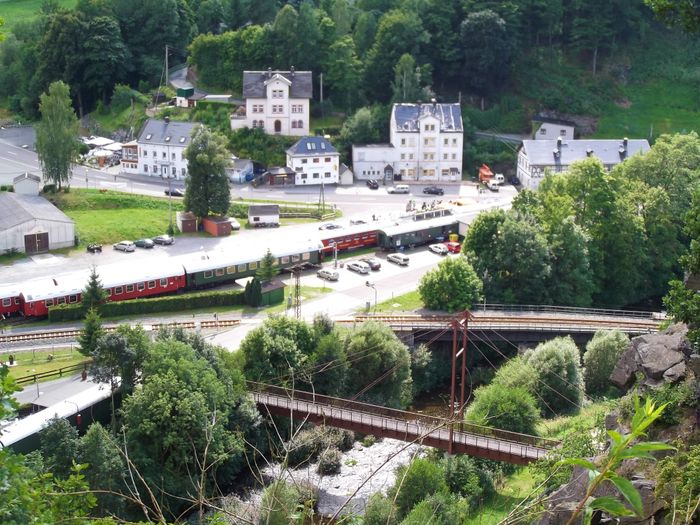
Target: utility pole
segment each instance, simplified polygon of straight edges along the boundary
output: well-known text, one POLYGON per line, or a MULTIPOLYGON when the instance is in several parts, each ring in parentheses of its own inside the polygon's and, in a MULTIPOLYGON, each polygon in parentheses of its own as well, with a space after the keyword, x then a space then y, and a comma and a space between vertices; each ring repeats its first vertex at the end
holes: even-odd
POLYGON ((461 427, 465 400, 466 360, 466 354, 468 342, 468 325, 471 315, 469 311, 465 311, 461 320, 455 319, 452 323, 453 336, 452 349, 452 365, 450 403, 450 419, 449 436, 448 453, 452 455, 453 445, 453 437, 455 421, 455 413, 457 370, 457 359, 461 356, 460 373, 460 380, 461 378, 459 407, 456 413, 461 427), (462 347, 458 348, 459 335, 461 335, 461 343, 462 347))
POLYGON ((168 51, 168 47, 169 47, 166 43, 165 48, 165 85, 167 86, 169 83, 169 66, 168 61, 169 63, 168 51))
POLYGON ((294 280, 294 300, 295 318, 300 321, 301 317, 301 285, 300 281, 301 273, 301 266, 297 265, 291 268, 294 280))
POLYGON ((326 115, 324 115, 323 96, 323 73, 319 73, 320 83, 320 99, 321 107, 322 117, 326 115))
POLYGON ((319 213, 319 218, 322 218, 325 213, 325 195, 324 182, 325 181, 321 180, 321 185, 320 190, 318 207, 319 213))

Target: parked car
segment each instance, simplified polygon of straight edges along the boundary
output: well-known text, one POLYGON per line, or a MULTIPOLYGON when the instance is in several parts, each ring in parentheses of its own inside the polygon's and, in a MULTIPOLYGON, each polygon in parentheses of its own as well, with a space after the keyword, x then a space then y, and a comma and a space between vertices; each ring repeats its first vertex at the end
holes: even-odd
POLYGON ((374 190, 379 188, 379 184, 376 180, 372 179, 368 180, 366 182, 367 187, 374 190))
POLYGON ((510 176, 508 179, 509 183, 513 185, 513 186, 517 186, 520 185, 520 181, 518 177, 516 176, 510 176))
POLYGON ((152 239, 155 244, 164 245, 170 245, 174 243, 174 238, 168 235, 161 235, 152 239))
POLYGON ((361 219, 353 219, 355 220, 350 220, 350 225, 360 225, 367 224, 367 222, 365 220, 361 219))
POLYGON ((345 266, 350 270, 362 274, 368 274, 370 271, 370 267, 366 263, 357 261, 352 261, 345 266))
POLYGON ((317 271, 317 276, 322 279, 330 281, 339 281, 339 274, 337 271, 325 269, 321 269, 317 271))
POLYGON ((232 230, 236 231, 240 230, 241 226, 239 222, 234 218, 229 218, 229 222, 231 225, 232 230))
POLYGON ((450 253, 460 253, 461 251, 461 244, 457 242, 449 241, 451 242, 447 242, 443 243, 444 245, 450 253))
POLYGON ((334 223, 326 223, 319 226, 319 230, 327 230, 342 229, 342 226, 338 224, 334 223))
POLYGON ((431 244, 428 248, 430 251, 439 255, 447 255, 449 252, 447 247, 443 244, 431 244))
POLYGON ((167 195, 175 197, 184 197, 184 192, 182 189, 178 188, 173 188, 171 189, 165 189, 164 193, 165 193, 166 197, 167 195))
POLYGON ((100 244, 95 243, 91 243, 87 245, 87 251, 91 253, 101 253, 102 251, 102 245, 100 244))
POLYGON ((381 260, 375 257, 364 257, 360 259, 360 261, 365 263, 369 266, 372 271, 377 271, 381 269, 381 260))
POLYGON ((155 243, 151 239, 143 238, 145 239, 141 239, 134 241, 134 243, 136 247, 145 248, 153 248, 155 243))
POLYGON ((486 185, 489 190, 495 192, 499 192, 500 189, 500 185, 496 182, 492 180, 489 180, 486 185))
POLYGON ((408 185, 400 184, 387 188, 387 193, 394 194, 406 194, 410 193, 410 188, 408 185))
POLYGON ((444 195, 444 191, 442 188, 435 186, 429 186, 424 188, 423 189, 423 194, 439 195, 440 196, 444 195))
POLYGON ((120 241, 120 242, 113 245, 113 249, 126 252, 134 252, 135 250, 135 245, 133 242, 124 240, 126 241, 120 241))
POLYGON ((399 265, 406 266, 409 264, 409 257, 404 254, 400 253, 392 253, 387 256, 387 260, 391 262, 399 265))

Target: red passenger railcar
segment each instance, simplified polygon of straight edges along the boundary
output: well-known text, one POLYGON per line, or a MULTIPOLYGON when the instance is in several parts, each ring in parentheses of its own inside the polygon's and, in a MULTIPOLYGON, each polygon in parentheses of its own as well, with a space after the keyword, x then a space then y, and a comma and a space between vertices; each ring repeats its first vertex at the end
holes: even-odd
POLYGON ((173 293, 185 288, 186 284, 185 272, 182 264, 172 260, 148 262, 137 262, 126 264, 105 265, 97 269, 100 279, 105 290, 109 301, 119 301, 173 293))
POLYGON ((361 248, 370 247, 376 247, 378 244, 378 230, 370 225, 361 225, 356 227, 352 227, 346 230, 326 231, 321 240, 324 246, 323 251, 324 255, 332 254, 334 244, 339 252, 361 248))
POLYGON ((11 285, 9 286, 4 286, 0 287, 0 319, 4 319, 21 311, 21 300, 20 296, 19 285, 11 285))
POLYGON ((43 278, 30 281, 24 285, 20 296, 23 315, 40 317, 47 316, 49 307, 65 304, 79 303, 82 290, 87 282, 87 273, 81 273, 65 274, 50 278, 43 278))

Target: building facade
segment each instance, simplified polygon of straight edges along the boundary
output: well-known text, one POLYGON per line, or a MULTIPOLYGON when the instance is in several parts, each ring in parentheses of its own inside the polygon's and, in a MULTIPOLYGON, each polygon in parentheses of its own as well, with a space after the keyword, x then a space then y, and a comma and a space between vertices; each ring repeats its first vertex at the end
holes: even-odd
POLYGON ((558 138, 565 140, 573 140, 575 137, 575 123, 571 121, 549 118, 538 115, 532 119, 532 127, 533 131, 531 139, 536 140, 555 140, 558 138))
POLYGON ((309 134, 310 103, 312 96, 312 73, 308 71, 268 71, 244 71, 242 94, 246 104, 231 116, 231 129, 252 128, 264 129, 265 133, 296 136, 304 136, 309 134))
POLYGON ((560 138, 555 140, 525 140, 519 149, 517 161, 517 175, 523 187, 532 190, 536 190, 544 176, 548 173, 554 174, 567 172, 572 163, 591 157, 599 159, 608 171, 631 156, 649 151, 650 147, 648 141, 643 139, 601 140, 587 139, 566 141, 560 138))
POLYGON ((434 101, 426 104, 394 104, 390 121, 390 144, 361 145, 353 146, 353 172, 358 179, 376 179, 437 182, 460 181, 462 172, 463 130, 461 112, 459 104, 439 104, 434 101))
POLYGON ((136 142, 136 170, 134 171, 133 144, 128 144, 123 147, 122 170, 128 173, 138 173, 150 176, 182 180, 187 176, 187 161, 184 155, 185 149, 189 146, 193 130, 201 124, 195 123, 170 121, 168 117, 164 120, 149 119, 144 125, 136 142))
POLYGON ((295 174, 295 185, 337 184, 339 180, 340 157, 337 151, 329 141, 323 137, 313 136, 303 138, 287 150, 287 167, 293 170, 295 174))

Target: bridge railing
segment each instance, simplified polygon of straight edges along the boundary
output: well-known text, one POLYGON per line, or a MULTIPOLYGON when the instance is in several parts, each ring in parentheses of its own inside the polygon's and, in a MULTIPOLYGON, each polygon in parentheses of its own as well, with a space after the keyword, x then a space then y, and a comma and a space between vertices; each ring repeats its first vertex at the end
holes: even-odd
POLYGON ((609 309, 546 305, 526 305, 510 304, 488 303, 475 304, 471 311, 475 313, 487 311, 498 311, 509 312, 567 314, 583 316, 620 317, 643 319, 661 320, 665 319, 665 314, 659 312, 635 310, 609 309))
POLYGON ((292 400, 294 399, 312 402, 319 404, 372 415, 413 422, 418 422, 434 428, 448 428, 452 424, 455 431, 493 438, 521 445, 526 445, 546 449, 552 449, 559 445, 558 441, 474 424, 462 421, 451 423, 448 419, 416 413, 340 398, 260 383, 248 381, 249 388, 254 391, 279 395, 292 400))

